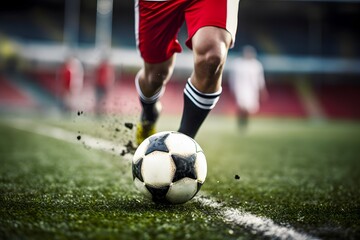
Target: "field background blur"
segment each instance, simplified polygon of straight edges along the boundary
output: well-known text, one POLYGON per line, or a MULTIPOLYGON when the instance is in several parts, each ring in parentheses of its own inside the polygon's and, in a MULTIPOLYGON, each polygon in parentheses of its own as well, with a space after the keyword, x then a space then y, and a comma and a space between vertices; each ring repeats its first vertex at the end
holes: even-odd
MULTIPOLYGON (((26 114, 30 113, 61 114, 61 106, 62 92, 59 74, 59 69, 68 55, 72 54, 80 59, 85 69, 84 87, 76 96, 70 110, 76 111, 81 110, 90 114, 94 112, 95 102, 95 89, 94 84, 95 70, 104 52, 108 55, 116 71, 115 84, 107 94, 103 104, 105 114, 136 114, 140 111, 133 82, 134 75, 143 64, 136 50, 134 27, 134 1, 106 0, 101 1, 91 0, 82 1, 48 0, 16 0, 3 2, 0 11, 0 114, 26 114)), ((239 21, 235 47, 230 50, 228 62, 238 55, 243 46, 249 44, 257 48, 259 59, 264 65, 266 78, 270 97, 262 105, 258 116, 312 119, 316 120, 333 119, 360 120, 360 83, 358 78, 360 73, 360 1, 312 1, 242 0, 240 4, 239 21)), ((187 35, 185 25, 179 33, 179 40, 183 47, 183 53, 178 55, 175 73, 162 100, 165 114, 176 115, 180 114, 182 109, 182 90, 192 68, 192 53, 183 45, 187 35)), ((227 85, 228 68, 224 75, 224 93, 213 114, 235 115, 236 111, 235 101, 227 85)))

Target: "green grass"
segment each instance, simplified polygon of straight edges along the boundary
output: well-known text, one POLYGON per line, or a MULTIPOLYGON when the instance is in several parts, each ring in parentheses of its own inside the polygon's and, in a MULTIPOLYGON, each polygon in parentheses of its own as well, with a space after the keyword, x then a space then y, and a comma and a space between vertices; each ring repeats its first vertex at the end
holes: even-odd
POLYGON ((231 131, 222 131, 214 126, 209 127, 214 131, 198 138, 205 149, 211 149, 214 153, 219 152, 225 153, 217 161, 211 160, 209 164, 213 164, 212 175, 217 177, 208 179, 208 187, 215 184, 216 188, 205 188, 211 193, 234 207, 240 206, 246 210, 255 214, 268 217, 279 223, 286 223, 297 228, 324 238, 351 238, 359 235, 360 227, 360 192, 359 187, 360 161, 360 130, 359 125, 339 123, 314 124, 298 121, 279 121, 270 122, 257 122, 244 137, 231 131), (238 182, 232 179, 234 174, 239 174, 242 179, 238 182), (219 136, 209 141, 205 140, 208 135, 219 136))
MULTIPOLYGON (((132 181, 130 164, 120 156, 85 148, 79 144, 73 144, 24 131, 16 130, 3 121, 0 126, 0 239, 22 238, 39 239, 53 238, 108 239, 248 239, 261 238, 242 228, 224 223, 217 212, 194 201, 178 206, 162 206, 146 202, 135 190, 132 181)), ((269 218, 282 225, 289 225, 300 231, 326 239, 355 239, 360 237, 360 193, 359 189, 360 157, 360 125, 354 123, 336 122, 312 123, 294 120, 255 120, 245 134, 239 132, 232 118, 210 116, 198 135, 197 140, 205 151, 208 162, 208 176, 201 190, 226 205, 269 218), (235 179, 235 175, 240 175, 240 180, 235 179)), ((36 119, 32 124, 37 125, 43 123, 63 128, 81 134, 88 134, 116 141, 122 144, 132 139, 133 131, 124 127, 124 122, 134 122, 134 117, 119 119, 111 117, 97 121, 85 116, 74 116, 67 120, 49 119, 36 119)), ((178 118, 163 117, 158 130, 175 130, 178 124, 178 118)))

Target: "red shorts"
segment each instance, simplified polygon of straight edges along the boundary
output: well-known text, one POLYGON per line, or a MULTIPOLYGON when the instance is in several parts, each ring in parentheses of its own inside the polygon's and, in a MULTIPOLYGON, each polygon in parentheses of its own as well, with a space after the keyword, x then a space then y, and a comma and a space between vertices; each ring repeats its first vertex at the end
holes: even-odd
POLYGON ((237 25, 238 6, 239 0, 164 0, 160 1, 152 0, 135 0, 135 21, 136 43, 141 55, 145 62, 150 63, 159 63, 168 59, 176 52, 181 52, 182 49, 177 39, 177 33, 185 20, 188 32, 188 38, 185 44, 192 50, 191 40, 198 29, 207 26, 213 26, 225 29, 232 35, 232 44, 234 44, 237 25))

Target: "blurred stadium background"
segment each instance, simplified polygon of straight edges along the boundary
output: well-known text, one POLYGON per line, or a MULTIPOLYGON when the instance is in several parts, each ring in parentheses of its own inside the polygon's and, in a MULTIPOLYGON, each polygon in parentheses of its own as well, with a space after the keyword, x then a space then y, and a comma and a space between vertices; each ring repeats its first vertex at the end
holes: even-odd
MULTIPOLYGON (((360 239, 360 194, 359 190, 360 154, 360 0, 241 0, 236 44, 229 54, 228 63, 238 56, 243 46, 252 45, 257 49, 259 58, 264 66, 270 99, 263 103, 247 136, 235 132, 236 103, 228 85, 229 68, 225 68, 223 94, 211 117, 207 120, 197 138, 207 155, 208 177, 202 189, 204 201, 213 199, 224 206, 220 209, 201 204, 202 198, 174 208, 154 206, 140 199, 132 183, 131 168, 128 154, 134 134, 133 124, 138 118, 140 108, 134 86, 134 75, 141 67, 142 61, 136 50, 134 28, 134 0, 13 0, 0 3, 0 239, 218 239, 297 239, 292 228, 304 234, 302 239, 314 239, 310 236, 326 239, 360 239), (100 62, 108 56, 115 69, 115 82, 100 105, 106 114, 99 120, 92 115, 97 111, 96 89, 95 85, 100 62), (84 85, 71 97, 64 87, 63 64, 69 56, 76 56, 84 66, 84 85), (227 216, 218 212, 230 208, 250 216, 265 217, 264 224, 254 223, 247 218, 242 222, 229 222, 227 216), (279 225, 273 231, 271 221, 279 225), (280 227, 286 227, 285 231, 276 231, 280 227)), ((177 126, 183 103, 182 93, 185 82, 192 70, 192 53, 183 45, 187 34, 184 26, 178 36, 184 52, 178 55, 175 72, 162 99, 164 115, 160 120, 159 131, 173 129, 177 126)))
MULTIPOLYGON (((84 87, 74 100, 76 104, 71 106, 72 110, 94 111, 95 103, 95 90, 94 86, 95 70, 104 52, 108 54, 116 70, 115 84, 107 94, 104 107, 107 113, 130 114, 139 111, 133 83, 134 75, 142 63, 135 46, 133 0, 31 0, 2 1, 0 12, 0 113, 29 112, 60 112, 61 107, 60 100, 63 94, 59 70, 68 54, 73 54, 81 60, 85 70, 84 87)), ((312 119, 360 119, 360 44, 360 1, 350 0, 241 0, 236 45, 230 52, 228 62, 238 55, 242 46, 249 44, 257 48, 260 61, 264 64, 266 78, 270 97, 261 107, 258 116, 307 118, 312 119)), ((174 76, 163 99, 164 112, 168 114, 180 114, 182 107, 182 89, 192 69, 191 52, 183 45, 183 53, 178 55, 174 76), (180 101, 169 101, 177 97, 180 101)), ((214 113, 234 115, 236 111, 235 101, 228 88, 226 68, 224 79, 224 93, 214 113)), ((179 35, 179 39, 182 45, 186 38, 186 29, 182 28, 179 35)))

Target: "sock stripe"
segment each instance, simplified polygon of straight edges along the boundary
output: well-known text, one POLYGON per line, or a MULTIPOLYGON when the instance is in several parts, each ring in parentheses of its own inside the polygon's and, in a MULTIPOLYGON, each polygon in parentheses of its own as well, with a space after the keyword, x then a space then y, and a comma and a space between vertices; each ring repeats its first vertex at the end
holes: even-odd
POLYGON ((210 99, 218 97, 221 95, 222 89, 221 89, 218 91, 214 93, 208 93, 206 94, 202 93, 195 88, 192 84, 189 78, 188 81, 186 85, 187 88, 191 88, 192 92, 193 92, 200 97, 204 98, 208 98, 210 99))
POLYGON ((196 99, 185 89, 184 92, 189 99, 197 106, 200 108, 205 109, 212 109, 214 104, 206 104, 202 103, 196 99))
POLYGON ((192 86, 191 85, 190 81, 189 80, 185 87, 184 92, 187 97, 198 107, 202 109, 210 110, 214 108, 220 97, 221 93, 221 88, 218 92, 214 93, 207 94, 199 92, 199 91, 192 86))
MULTIPOLYGON (((208 97, 210 96, 204 97, 200 95, 195 93, 192 88, 191 88, 187 85, 186 84, 185 91, 186 91, 191 95, 199 102, 205 105, 210 104, 210 105, 213 104, 214 100, 220 97, 220 94, 214 95, 216 96, 208 97)), ((204 95, 203 93, 202 95, 204 95)))

